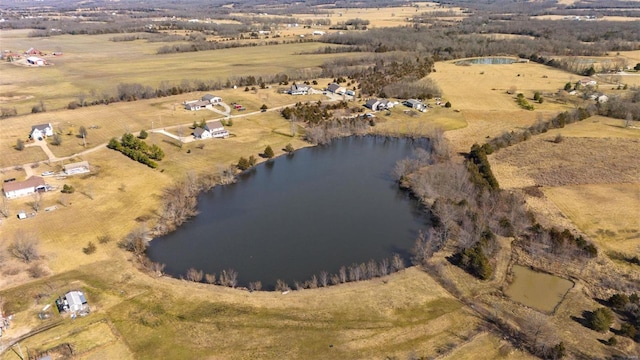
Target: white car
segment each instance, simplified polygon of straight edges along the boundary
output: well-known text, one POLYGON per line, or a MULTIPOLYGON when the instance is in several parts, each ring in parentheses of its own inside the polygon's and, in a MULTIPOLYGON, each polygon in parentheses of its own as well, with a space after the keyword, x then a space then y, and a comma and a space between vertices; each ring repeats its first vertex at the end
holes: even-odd
POLYGON ((47 171, 45 172, 44 172, 40 175, 45 176, 50 176, 56 174, 52 171, 47 171))

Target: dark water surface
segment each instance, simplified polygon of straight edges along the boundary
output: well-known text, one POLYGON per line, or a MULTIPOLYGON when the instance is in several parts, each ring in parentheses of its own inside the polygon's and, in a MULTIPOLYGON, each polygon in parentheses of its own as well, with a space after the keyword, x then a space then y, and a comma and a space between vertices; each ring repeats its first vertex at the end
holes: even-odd
POLYGON ((174 276, 184 274, 191 267, 218 275, 221 270, 231 268, 237 271, 240 286, 259 279, 265 288, 272 288, 278 278, 285 280, 291 285, 293 280, 305 281, 324 270, 330 273, 337 273, 340 266, 386 258, 396 252, 407 259, 418 231, 429 226, 425 215, 420 213, 419 204, 397 188, 391 173, 397 160, 411 156, 415 145, 411 140, 376 137, 351 137, 334 141, 331 145, 301 149, 292 156, 284 156, 259 165, 254 170, 242 175, 236 184, 217 187, 199 197, 199 215, 173 233, 153 240, 147 253, 152 261, 166 264, 165 272, 174 276))

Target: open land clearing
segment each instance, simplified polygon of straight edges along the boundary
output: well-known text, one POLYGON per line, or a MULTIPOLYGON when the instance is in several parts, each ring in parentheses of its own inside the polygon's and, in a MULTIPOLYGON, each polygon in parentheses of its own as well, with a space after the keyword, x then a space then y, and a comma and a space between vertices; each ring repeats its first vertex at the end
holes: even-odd
MULTIPOLYGON (((154 226, 164 188, 190 173, 210 174, 237 162, 240 156, 258 155, 269 144, 279 156, 288 142, 296 149, 308 145, 275 110, 234 119, 229 139, 181 143, 154 132, 145 141, 159 145, 167 155, 155 171, 105 147, 70 160, 89 160, 93 173, 65 178, 47 178, 47 182, 59 188, 66 184, 76 187, 75 194, 45 193, 42 208, 57 205, 57 211, 38 213, 36 217, 18 221, 14 214, 31 207, 32 197, 10 201, 10 217, 1 221, 1 244, 4 248, 18 230, 27 228, 39 235, 42 258, 36 262, 48 276, 30 280, 27 269, 31 266, 12 259, 3 265, 0 286, 6 314, 15 314, 10 335, 11 339, 47 323, 36 318, 42 307, 69 289, 82 288, 93 308, 90 316, 72 321, 66 318, 55 328, 22 341, 24 347, 42 352, 65 343, 73 344, 79 358, 297 358, 404 358, 413 353, 426 357, 469 358, 530 358, 487 330, 480 307, 469 306, 476 300, 493 306, 492 311, 506 315, 506 321, 528 320, 537 313, 502 296, 500 288, 507 281, 512 253, 511 238, 500 238, 496 274, 487 282, 477 280, 441 256, 434 259, 440 272, 428 273, 414 267, 384 278, 332 287, 288 292, 253 292, 159 277, 140 271, 135 257, 119 248, 116 243, 134 228, 154 226), (452 280, 460 295, 457 299, 434 279, 439 273, 452 280), (90 240, 98 245, 95 254, 82 253, 90 240), (111 241, 99 244, 97 238, 108 235, 111 241)), ((618 120, 594 117, 499 151, 490 158, 501 187, 517 189, 545 180, 544 199, 528 198, 529 204, 538 204, 563 225, 571 220, 603 248, 631 252, 639 244, 634 213, 638 205, 637 161, 628 157, 638 149, 638 129, 624 129, 618 120), (567 163, 575 164, 576 179, 557 176, 567 163), (558 132, 567 138, 558 145, 549 141, 558 132), (585 159, 578 151, 593 151, 594 158, 585 159), (553 149, 558 161, 547 155, 553 149), (631 216, 620 220, 620 211, 631 216), (594 203, 603 207, 591 212, 594 203)), ((202 78, 224 79, 230 74, 261 74, 285 71, 315 71, 327 55, 293 55, 325 45, 308 43, 159 56, 153 55, 157 43, 109 43, 108 36, 88 37, 19 38, 19 32, 8 32, 12 46, 57 50, 46 42, 63 41, 65 55, 52 67, 40 69, 1 64, 0 91, 18 96, 13 104, 26 112, 42 96, 55 107, 63 107, 80 93, 111 91, 122 81, 156 85, 160 81, 202 78), (126 74, 120 72, 129 61, 133 64, 126 74), (27 101, 19 96, 35 96, 27 101)), ((453 106, 409 115, 402 106, 376 114, 375 132, 398 134, 424 134, 433 126, 444 127, 455 151, 466 152, 474 142, 480 143, 505 131, 517 130, 571 107, 549 95, 582 77, 537 64, 487 65, 460 66, 439 62, 431 75, 453 106), (533 111, 521 110, 507 90, 513 87, 530 99, 539 90, 547 100, 533 111)), ((95 147, 124 132, 165 128, 173 134, 197 121, 224 117, 211 111, 187 112, 179 103, 202 96, 201 92, 162 98, 21 116, 0 121, 0 151, 4 177, 23 177, 25 172, 12 167, 34 161, 42 161, 33 172, 60 171, 60 163, 47 163, 42 149, 29 147, 21 152, 12 148, 34 123, 51 122, 63 133, 63 145, 50 147, 57 156, 68 156, 85 150, 76 132, 81 125, 89 129, 88 147, 95 147)), ((561 330, 557 338, 593 357, 606 357, 608 348, 597 341, 602 336, 571 319, 598 305, 578 282, 548 321, 561 330)), ((212 91, 228 103, 237 102, 256 112, 263 103, 272 108, 304 100, 317 101, 319 97, 292 97, 279 94, 273 89, 212 91)), ((605 265, 593 261, 585 271, 602 272, 605 265)), ((5 352, 2 359, 16 359, 14 352, 5 352)), ((48 322, 62 319, 57 314, 48 322)))
MULTIPOLYGON (((624 128, 624 121, 599 116, 595 116, 581 122, 568 125, 562 129, 555 129, 514 146, 501 150, 490 156, 492 167, 503 188, 523 188, 529 186, 541 186, 546 199, 529 199, 534 204, 551 201, 547 208, 558 209, 549 216, 568 218, 577 227, 605 249, 619 251, 629 254, 637 253, 640 242, 640 163, 635 156, 631 156, 640 146, 640 129, 624 128), (559 133, 565 139, 558 144, 553 141, 559 133)), ((560 224, 563 219, 556 219, 560 224)))
POLYGON ((20 114, 30 113, 31 107, 44 100, 49 109, 65 108, 69 102, 78 100, 78 95, 83 94, 88 102, 96 97, 103 98, 105 94, 116 96, 117 85, 121 83, 139 83, 157 88, 163 80, 172 86, 179 85, 183 80, 190 81, 199 80, 225 83, 234 74, 261 76, 270 76, 277 73, 306 74, 313 78, 319 71, 319 66, 329 58, 355 56, 357 54, 300 54, 322 48, 325 44, 309 42, 269 46, 246 47, 209 51, 156 55, 155 51, 164 44, 140 40, 125 42, 113 42, 108 40, 114 35, 100 35, 84 36, 63 35, 50 38, 27 38, 28 31, 16 30, 0 32, 3 40, 3 47, 20 51, 33 47, 46 51, 63 51, 64 55, 51 58, 52 66, 26 68, 6 62, 0 63, 0 94, 13 96, 32 95, 32 99, 9 102, 3 106, 15 106, 20 114), (20 36, 12 36, 16 31, 20 36))

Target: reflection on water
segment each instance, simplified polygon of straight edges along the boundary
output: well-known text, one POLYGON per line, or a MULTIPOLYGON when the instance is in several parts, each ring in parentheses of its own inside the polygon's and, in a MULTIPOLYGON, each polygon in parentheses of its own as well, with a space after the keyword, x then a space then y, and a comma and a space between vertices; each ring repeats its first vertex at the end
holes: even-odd
POLYGON ((237 271, 239 284, 244 285, 251 281, 261 281, 266 288, 273 286, 278 278, 291 284, 293 280, 304 281, 321 272, 337 273, 340 267, 390 257, 394 252, 407 257, 419 230, 429 226, 418 202, 409 198, 408 194, 399 190, 391 175, 396 161, 411 156, 416 144, 410 140, 375 137, 352 137, 334 141, 331 145, 301 149, 292 156, 284 156, 262 164, 242 175, 236 184, 217 187, 199 197, 199 215, 174 232, 152 241, 148 253, 150 260, 166 264, 166 273, 176 276, 183 275, 192 267, 213 275, 230 268, 237 271))

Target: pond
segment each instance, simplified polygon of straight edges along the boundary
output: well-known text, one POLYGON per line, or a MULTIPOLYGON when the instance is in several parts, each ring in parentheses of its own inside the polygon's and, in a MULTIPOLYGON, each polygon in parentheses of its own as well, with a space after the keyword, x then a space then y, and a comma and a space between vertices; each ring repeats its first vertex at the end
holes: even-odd
POLYGON ((471 64, 480 64, 484 65, 501 64, 512 64, 518 61, 514 58, 498 57, 486 57, 482 58, 466 59, 454 63, 458 65, 471 64))
POLYGON ((514 281, 505 292, 510 298, 532 308, 548 313, 553 313, 555 309, 560 303, 568 291, 573 287, 574 283, 569 280, 561 278, 557 276, 535 271, 523 266, 515 265, 512 270, 514 274, 514 281))
POLYGON ((406 261, 419 230, 430 226, 418 202, 399 189, 391 175, 396 161, 411 156, 418 143, 410 140, 379 137, 351 137, 336 140, 330 145, 300 149, 291 156, 283 156, 258 165, 252 170, 241 175, 237 184, 218 186, 199 197, 198 215, 174 232, 151 241, 147 254, 152 261, 166 264, 165 272, 176 277, 183 276, 190 267, 211 274, 219 274, 224 268, 237 270, 239 285, 245 286, 252 281, 261 281, 264 289, 272 289, 277 279, 285 280, 291 285, 293 280, 304 281, 321 272, 336 273, 343 266, 391 257, 393 253, 399 253, 406 261))

